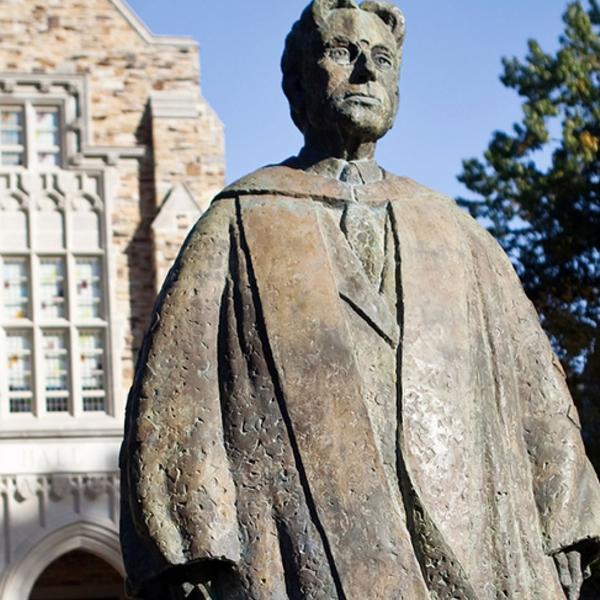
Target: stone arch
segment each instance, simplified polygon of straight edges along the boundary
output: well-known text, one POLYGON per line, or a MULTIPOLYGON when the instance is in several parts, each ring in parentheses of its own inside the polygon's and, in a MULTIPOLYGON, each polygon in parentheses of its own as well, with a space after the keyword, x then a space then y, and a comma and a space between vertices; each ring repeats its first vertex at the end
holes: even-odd
POLYGON ((4 209, 22 210, 26 210, 29 203, 29 199, 26 194, 19 190, 13 190, 9 191, 3 203, 4 209))
POLYGON ((93 194, 89 192, 82 192, 80 195, 75 197, 73 201, 73 208, 76 210, 85 210, 98 212, 102 211, 103 207, 103 203, 101 199, 97 194, 93 194))
POLYGON ((0 217, 5 222, 6 228, 3 234, 3 238, 0 242, 3 250, 10 250, 24 251, 29 247, 30 237, 28 217, 29 200, 22 192, 18 191, 9 192, 8 196, 0 197, 0 217))
POLYGON ((125 578, 125 573, 122 560, 118 535, 114 530, 100 524, 82 521, 68 525, 53 531, 41 539, 37 544, 33 545, 25 555, 12 566, 0 591, 0 597, 4 600, 23 600, 29 598, 33 587, 38 578, 48 566, 63 555, 75 550, 82 550, 95 555, 106 562, 125 578))
POLYGON ((71 228, 73 249, 80 252, 98 250, 104 243, 104 237, 101 219, 102 209, 102 202, 98 196, 87 192, 83 192, 71 197, 70 208, 73 212, 71 216, 72 220, 71 228), (76 220, 77 225, 73 226, 76 220))
POLYGON ((63 196, 55 191, 51 190, 46 192, 38 201, 38 209, 43 210, 50 211, 55 210, 60 211, 64 211, 65 207, 65 200, 63 196))

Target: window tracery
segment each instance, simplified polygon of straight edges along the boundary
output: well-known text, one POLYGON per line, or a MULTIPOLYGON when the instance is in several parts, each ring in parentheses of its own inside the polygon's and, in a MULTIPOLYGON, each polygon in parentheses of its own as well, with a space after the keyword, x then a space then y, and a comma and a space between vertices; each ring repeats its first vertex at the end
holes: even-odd
POLYGON ((108 315, 105 236, 101 226, 104 208, 101 175, 63 171, 55 175, 40 173, 36 178, 15 173, 0 174, 0 343, 0 376, 4 370, 6 377, 0 377, 0 393, 3 409, 0 414, 40 416, 58 414, 76 416, 87 413, 109 413, 109 393, 108 342, 110 338, 108 315))

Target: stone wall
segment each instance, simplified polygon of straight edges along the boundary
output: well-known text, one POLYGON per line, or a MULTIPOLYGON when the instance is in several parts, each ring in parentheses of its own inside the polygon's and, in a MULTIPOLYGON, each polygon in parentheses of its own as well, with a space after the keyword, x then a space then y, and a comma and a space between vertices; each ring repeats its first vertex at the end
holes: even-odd
MULTIPOLYGON (((135 23, 117 0, 0 0, 0 73, 52 73, 86 75, 88 93, 87 104, 88 122, 81 125, 84 144, 90 147, 126 148, 144 146, 148 152, 143 160, 120 159, 115 166, 118 177, 114 190, 112 223, 115 241, 117 312, 130 323, 123 342, 123 387, 127 388, 131 380, 133 360, 145 328, 159 282, 156 273, 165 273, 174 252, 162 252, 154 246, 151 223, 171 188, 183 183, 192 193, 200 210, 206 208, 213 194, 224 185, 224 148, 222 124, 201 95, 198 46, 192 41, 180 38, 164 39, 151 35, 140 22, 135 23), (151 99, 154 95, 162 101, 158 116, 154 115, 151 99), (183 96, 187 109, 178 115, 176 99, 183 96)), ((176 246, 184 239, 187 229, 169 243, 176 246)))
MULTIPOLYGON (((108 325, 112 335, 109 356, 114 372, 114 404, 108 414, 46 420, 28 415, 29 430, 17 419, 0 424, 0 567, 0 599, 21 600, 29 596, 34 581, 50 562, 73 550, 92 552, 122 572, 118 541, 119 479, 117 462, 126 393, 131 384, 135 359, 160 284, 191 226, 224 183, 223 126, 201 94, 198 46, 190 39, 153 36, 121 0, 0 0, 0 102, 56 102, 63 108, 64 161, 47 180, 62 189, 77 179, 102 182, 95 191, 106 213, 110 291, 108 325)), ((15 193, 32 207, 37 199, 25 183, 47 177, 43 169, 0 166, 0 194, 15 193)), ((70 190, 63 190, 60 201, 71 202, 70 190)))

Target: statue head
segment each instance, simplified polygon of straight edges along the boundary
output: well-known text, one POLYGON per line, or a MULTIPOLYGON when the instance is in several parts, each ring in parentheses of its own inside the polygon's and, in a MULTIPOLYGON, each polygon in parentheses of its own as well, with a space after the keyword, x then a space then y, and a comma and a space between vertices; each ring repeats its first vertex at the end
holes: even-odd
POLYGON ((385 2, 365 1, 359 6, 352 0, 314 0, 306 9, 288 36, 282 61, 284 91, 289 101, 293 120, 308 142, 336 138, 342 145, 374 143, 391 129, 398 109, 399 97, 398 85, 406 21, 398 8, 385 2))

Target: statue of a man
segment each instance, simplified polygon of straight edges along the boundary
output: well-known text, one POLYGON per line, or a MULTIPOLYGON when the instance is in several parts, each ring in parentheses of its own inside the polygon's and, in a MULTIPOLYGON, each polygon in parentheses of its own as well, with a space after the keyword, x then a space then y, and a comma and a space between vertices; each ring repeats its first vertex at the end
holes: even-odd
POLYGON ((295 122, 306 137, 300 156, 249 175, 220 193, 192 232, 166 282, 140 359, 130 399, 123 452, 123 549, 132 593, 141 598, 225 598, 229 600, 565 599, 578 598, 584 570, 597 555, 600 539, 600 487, 583 449, 578 418, 561 369, 508 260, 494 240, 451 201, 409 180, 386 173, 374 160, 375 144, 392 126, 398 106, 398 81, 405 22, 399 9, 380 1, 314 0, 289 35, 283 60, 284 86, 295 122))

